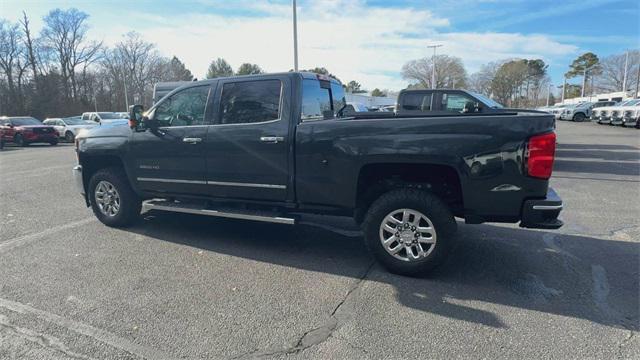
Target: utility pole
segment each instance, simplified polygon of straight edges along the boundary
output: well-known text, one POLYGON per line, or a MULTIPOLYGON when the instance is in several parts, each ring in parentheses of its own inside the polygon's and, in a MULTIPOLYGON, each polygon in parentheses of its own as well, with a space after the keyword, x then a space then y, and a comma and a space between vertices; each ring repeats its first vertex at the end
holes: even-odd
POLYGON ((298 53, 297 32, 297 7, 296 0, 293 0, 293 31, 294 53, 294 71, 298 71, 299 70, 298 63, 298 53))
POLYGON ((566 84, 566 77, 565 75, 562 87, 561 102, 562 103, 564 103, 565 96, 566 84))
POLYGON ((626 92, 627 88, 626 89, 627 80, 628 62, 629 54, 628 49, 625 54, 625 60, 624 71, 622 87, 622 91, 625 92, 626 92))
POLYGON ((640 66, 639 64, 638 69, 636 83, 636 87, 635 92, 633 97, 636 98, 640 97, 639 96, 640 80, 640 66))
POLYGON ((583 79, 581 93, 581 97, 584 97, 586 82, 586 76, 587 70, 586 65, 583 71, 583 79))
POLYGON ((436 48, 443 46, 444 45, 440 44, 438 45, 428 45, 427 48, 433 48, 432 67, 432 89, 436 89, 436 62, 435 64, 436 58, 436 48))
POLYGON ((123 75, 124 93, 125 97, 126 111, 128 111, 129 107, 128 99, 127 88, 125 73, 123 71, 123 75))
POLYGON ((553 85, 554 84, 549 84, 547 98, 546 102, 546 106, 548 107, 550 103, 551 89, 553 85))

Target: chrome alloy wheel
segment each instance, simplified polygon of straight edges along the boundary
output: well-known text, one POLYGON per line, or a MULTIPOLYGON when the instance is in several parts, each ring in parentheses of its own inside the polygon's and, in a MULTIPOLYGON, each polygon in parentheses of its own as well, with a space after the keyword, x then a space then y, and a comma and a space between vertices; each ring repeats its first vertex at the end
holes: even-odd
POLYGON ((98 183, 95 189, 95 199, 99 209, 103 215, 112 217, 117 215, 120 209, 120 196, 114 185, 107 181, 103 180, 98 183))
POLYGON ((389 254, 402 261, 413 261, 420 260, 428 256, 432 252, 435 247, 437 238, 434 226, 430 219, 419 211, 411 209, 398 209, 389 213, 383 220, 381 224, 379 234, 382 245, 389 254))

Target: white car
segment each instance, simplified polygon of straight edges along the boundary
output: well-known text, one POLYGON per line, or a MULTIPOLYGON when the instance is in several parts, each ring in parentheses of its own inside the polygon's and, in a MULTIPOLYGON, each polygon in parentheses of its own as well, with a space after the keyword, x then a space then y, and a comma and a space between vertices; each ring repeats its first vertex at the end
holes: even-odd
POLYGON ((595 118, 597 115, 597 123, 602 124, 619 125, 623 124, 624 111, 629 107, 632 107, 640 103, 640 99, 634 99, 630 100, 627 100, 613 106, 606 107, 602 108, 597 108, 593 110, 595 118))
POLYGON ((110 120, 123 120, 121 113, 115 112, 86 112, 82 114, 82 120, 92 121, 97 123, 101 123, 105 120, 109 121, 110 120))
POLYGON ((612 122, 613 125, 621 125, 625 127, 630 126, 636 126, 638 119, 640 116, 640 99, 636 99, 631 105, 625 106, 621 109, 621 114, 622 112, 621 118, 619 122, 612 122))
POLYGON ((66 141, 73 142, 76 136, 81 130, 86 129, 90 129, 96 126, 98 124, 87 121, 81 120, 81 117, 77 116, 76 117, 58 118, 49 118, 43 121, 43 124, 53 126, 58 133, 60 137, 64 138, 66 141))

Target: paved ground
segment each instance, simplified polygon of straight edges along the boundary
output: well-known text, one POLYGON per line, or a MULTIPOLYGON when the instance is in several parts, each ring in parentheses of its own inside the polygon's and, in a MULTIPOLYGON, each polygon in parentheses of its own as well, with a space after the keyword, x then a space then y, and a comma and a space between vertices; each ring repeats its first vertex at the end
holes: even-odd
POLYGON ((373 263, 356 231, 345 230, 338 233, 311 225, 294 227, 170 214, 149 214, 130 230, 109 229, 96 221, 74 190, 69 170, 76 159, 70 145, 6 148, 0 154, 0 359, 250 358, 264 356, 276 358, 639 358, 640 172, 640 130, 562 122, 558 124, 559 141, 557 166, 552 184, 565 201, 565 228, 554 232, 525 230, 509 225, 460 226, 458 250, 444 266, 424 280, 392 276, 373 263))

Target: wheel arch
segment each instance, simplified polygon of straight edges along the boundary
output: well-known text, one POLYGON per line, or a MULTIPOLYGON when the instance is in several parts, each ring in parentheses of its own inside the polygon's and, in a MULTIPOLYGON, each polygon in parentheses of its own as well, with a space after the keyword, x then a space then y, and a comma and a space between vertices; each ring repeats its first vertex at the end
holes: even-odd
POLYGON ((376 199, 385 193, 398 188, 414 188, 429 191, 444 201, 455 215, 462 216, 464 205, 461 178, 458 172, 453 166, 434 163, 383 163, 369 163, 361 167, 358 176, 356 192, 356 202, 355 219, 357 223, 361 223, 368 208, 376 199))

